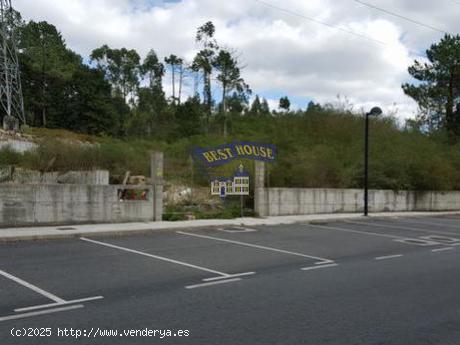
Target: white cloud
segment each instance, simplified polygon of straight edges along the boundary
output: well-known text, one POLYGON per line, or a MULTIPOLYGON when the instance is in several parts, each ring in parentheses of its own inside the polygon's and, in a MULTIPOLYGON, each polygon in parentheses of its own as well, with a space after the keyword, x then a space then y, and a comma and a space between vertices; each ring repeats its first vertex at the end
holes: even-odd
MULTIPOLYGON (((273 94, 287 94, 296 99, 312 99, 317 102, 333 102, 337 94, 345 95, 359 108, 378 104, 391 110, 396 102, 401 118, 413 116, 416 109, 415 103, 406 97, 401 90, 401 84, 409 79, 407 68, 414 59, 442 35, 350 1, 312 0, 265 0, 273 5, 368 36, 369 40, 351 35, 265 6, 258 1, 236 0, 222 2, 213 0, 184 0, 180 1, 152 0, 14 0, 14 4, 26 19, 46 20, 56 25, 72 49, 87 57, 93 49, 106 43, 114 47, 134 48, 143 56, 153 47, 161 57, 174 53, 191 60, 197 47, 194 42, 196 28, 211 19, 217 26, 217 38, 222 45, 236 48, 246 66, 243 73, 245 78, 255 92, 269 98, 269 104, 277 106, 277 100, 273 99, 273 94), (381 44, 371 40, 386 42, 381 44)), ((429 0, 412 1, 408 0, 371 0, 373 4, 441 28, 449 32, 457 32, 460 28, 457 16, 460 6, 448 0, 433 1, 429 0)))

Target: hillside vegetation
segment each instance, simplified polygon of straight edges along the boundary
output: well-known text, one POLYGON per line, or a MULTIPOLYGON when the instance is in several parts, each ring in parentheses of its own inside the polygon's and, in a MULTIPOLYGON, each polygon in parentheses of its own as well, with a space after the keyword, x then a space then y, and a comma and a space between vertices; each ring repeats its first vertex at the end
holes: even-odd
MULTIPOLYGON (((219 134, 198 135, 169 142, 133 139, 118 139, 74 134, 61 130, 29 129, 30 133, 42 139, 38 149, 24 154, 14 153, 4 148, 0 153, 0 164, 14 164, 25 168, 42 170, 107 169, 114 175, 122 175, 128 170, 135 175, 149 175, 149 151, 164 150, 166 159, 165 173, 167 182, 192 184, 206 185, 210 176, 230 175, 239 162, 217 169, 208 170, 193 164, 193 176, 189 153, 193 146, 212 146, 235 140, 249 140, 277 144, 279 153, 277 163, 269 167, 269 186, 285 187, 362 188, 363 166, 363 117, 331 110, 317 110, 273 116, 239 117, 230 122, 231 134, 226 140, 219 134), (85 142, 78 145, 68 138, 85 142)), ((400 129, 390 117, 371 121, 370 172, 370 184, 372 188, 400 190, 406 189, 419 190, 439 190, 460 189, 460 146, 446 144, 442 134, 428 136, 416 130, 400 129)), ((245 161, 245 166, 251 171, 252 164, 245 161)))

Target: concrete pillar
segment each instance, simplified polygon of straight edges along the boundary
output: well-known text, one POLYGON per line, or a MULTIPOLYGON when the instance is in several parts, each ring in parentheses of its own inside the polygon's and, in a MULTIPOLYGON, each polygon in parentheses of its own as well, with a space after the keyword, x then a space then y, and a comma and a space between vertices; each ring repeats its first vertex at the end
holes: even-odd
POLYGON ((11 131, 15 132, 15 133, 19 131, 20 127, 19 119, 15 118, 16 117, 6 115, 3 119, 3 129, 6 131, 11 131))
POLYGON ((163 196, 164 174, 164 156, 163 152, 155 152, 151 154, 151 162, 150 167, 151 181, 153 188, 154 221, 161 221, 163 212, 163 196))
POLYGON ((260 161, 255 161, 255 166, 254 189, 254 199, 255 211, 258 216, 263 217, 269 216, 268 205, 268 192, 265 188, 265 163, 260 161))

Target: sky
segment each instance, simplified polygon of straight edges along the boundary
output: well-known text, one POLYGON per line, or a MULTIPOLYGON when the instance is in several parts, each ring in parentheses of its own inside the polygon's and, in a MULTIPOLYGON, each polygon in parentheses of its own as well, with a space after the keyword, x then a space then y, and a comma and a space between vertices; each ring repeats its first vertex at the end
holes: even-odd
MULTIPOLYGON (((198 48, 194 40, 197 28, 209 20, 216 25, 216 37, 220 45, 235 50, 244 68, 242 74, 254 93, 266 98, 272 108, 277 108, 279 97, 288 95, 294 108, 305 108, 310 101, 348 107, 357 111, 366 110, 375 105, 381 106, 385 113, 395 115, 402 120, 416 116, 418 106, 402 92, 401 83, 411 82, 407 69, 415 59, 423 61, 426 49, 441 39, 445 32, 456 34, 460 31, 460 0, 361 0, 370 4, 429 25, 432 29, 395 17, 368 7, 354 0, 123 0, 13 0, 13 6, 22 13, 24 19, 38 21, 45 20, 55 25, 61 32, 69 47, 87 59, 93 49, 105 44, 115 48, 124 47, 137 50, 142 57, 152 48, 162 57, 173 54, 183 57, 187 61, 191 61, 198 48)), ((165 78, 165 89, 168 94, 171 89, 170 81, 165 78)))

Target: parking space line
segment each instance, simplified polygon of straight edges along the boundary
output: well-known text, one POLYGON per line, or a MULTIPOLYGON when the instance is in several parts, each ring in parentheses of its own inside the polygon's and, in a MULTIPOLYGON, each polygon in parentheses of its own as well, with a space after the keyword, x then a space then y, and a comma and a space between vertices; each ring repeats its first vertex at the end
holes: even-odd
POLYGON ((83 305, 73 305, 75 306, 70 306, 66 307, 51 309, 26 313, 20 314, 16 314, 8 316, 0 317, 0 322, 11 320, 21 319, 26 318, 43 315, 72 310, 83 308, 83 305))
POLYGON ((217 237, 208 236, 189 233, 179 231, 176 233, 183 235, 201 238, 230 243, 242 246, 250 247, 264 250, 276 252, 290 255, 303 257, 320 261, 315 264, 333 263, 335 261, 328 259, 304 254, 270 247, 258 245, 253 244, 244 242, 225 239, 217 237))
POLYGON ((443 248, 439 248, 431 250, 433 252, 438 252, 452 250, 456 248, 453 247, 447 247, 443 248))
POLYGON ((259 230, 247 228, 243 228, 235 227, 236 230, 231 230, 223 228, 218 228, 217 231, 231 233, 247 233, 256 232, 259 230))
POLYGON ((234 274, 233 274, 225 276, 216 277, 203 279, 203 281, 207 282, 214 281, 231 278, 247 276, 251 275, 255 275, 257 273, 255 272, 244 272, 246 273, 234 274))
POLYGON ((443 245, 442 243, 414 238, 410 238, 393 235, 378 233, 367 231, 361 231, 352 229, 336 227, 324 226, 317 226, 309 224, 309 226, 318 228, 322 228, 330 230, 340 231, 368 235, 389 238, 394 240, 392 241, 408 244, 421 245, 426 246, 439 245, 443 245))
POLYGON ((8 273, 4 271, 0 270, 0 275, 1 275, 25 287, 47 298, 52 300, 57 303, 62 303, 66 302, 65 300, 36 286, 25 281, 8 273))
POLYGON ((243 280, 240 278, 232 278, 234 279, 223 280, 205 283, 198 284, 194 285, 190 285, 185 287, 187 289, 193 289, 203 287, 208 287, 210 286, 223 284, 240 281, 243 280))
POLYGON ((446 245, 443 243, 434 241, 421 238, 405 238, 403 239, 396 239, 393 241, 397 242, 412 245, 425 246, 444 245, 446 245))
POLYGON ((460 227, 456 225, 451 224, 447 224, 443 223, 441 224, 433 222, 427 221, 429 222, 423 221, 418 221, 413 219, 399 218, 397 219, 403 222, 416 224, 425 225, 431 225, 435 226, 448 227, 455 228, 459 230, 460 230, 460 227))
POLYGON ((460 242, 460 238, 456 237, 448 237, 444 235, 431 235, 427 236, 423 236, 419 238, 426 239, 433 241, 433 240, 436 241, 443 242, 456 243, 460 242))
POLYGON ((325 226, 321 225, 322 226, 316 225, 308 224, 309 227, 313 227, 321 229, 325 229, 339 231, 354 233, 362 234, 366 235, 382 237, 394 239, 406 239, 406 237, 404 237, 392 235, 377 233, 365 231, 361 231, 357 230, 344 228, 338 227, 325 226))
POLYGON ((192 268, 198 270, 207 272, 227 277, 229 276, 229 274, 199 266, 180 261, 147 253, 132 249, 115 245, 109 243, 93 240, 86 238, 82 237, 80 240, 107 247, 127 252, 156 259, 167 262, 192 268))
POLYGON ((34 306, 21 308, 18 308, 13 311, 17 312, 21 312, 34 310, 41 309, 58 306, 73 304, 91 301, 103 299, 105 297, 101 296, 97 296, 93 297, 85 298, 73 300, 61 302, 46 304, 34 306))
POLYGON ((335 267, 339 265, 335 263, 332 264, 328 264, 316 266, 307 267, 301 268, 301 270, 306 271, 321 269, 326 268, 335 267))
POLYGON ((400 254, 396 254, 398 255, 391 255, 378 257, 374 258, 374 259, 378 261, 383 260, 398 258, 402 257, 404 255, 400 254))
POLYGON ((425 229, 407 227, 405 226, 398 226, 392 225, 378 224, 371 222, 359 221, 361 222, 345 221, 345 223, 359 225, 363 225, 380 227, 394 229, 401 230, 405 230, 417 232, 429 233, 447 235, 458 235, 460 234, 446 231, 437 231, 425 229))

